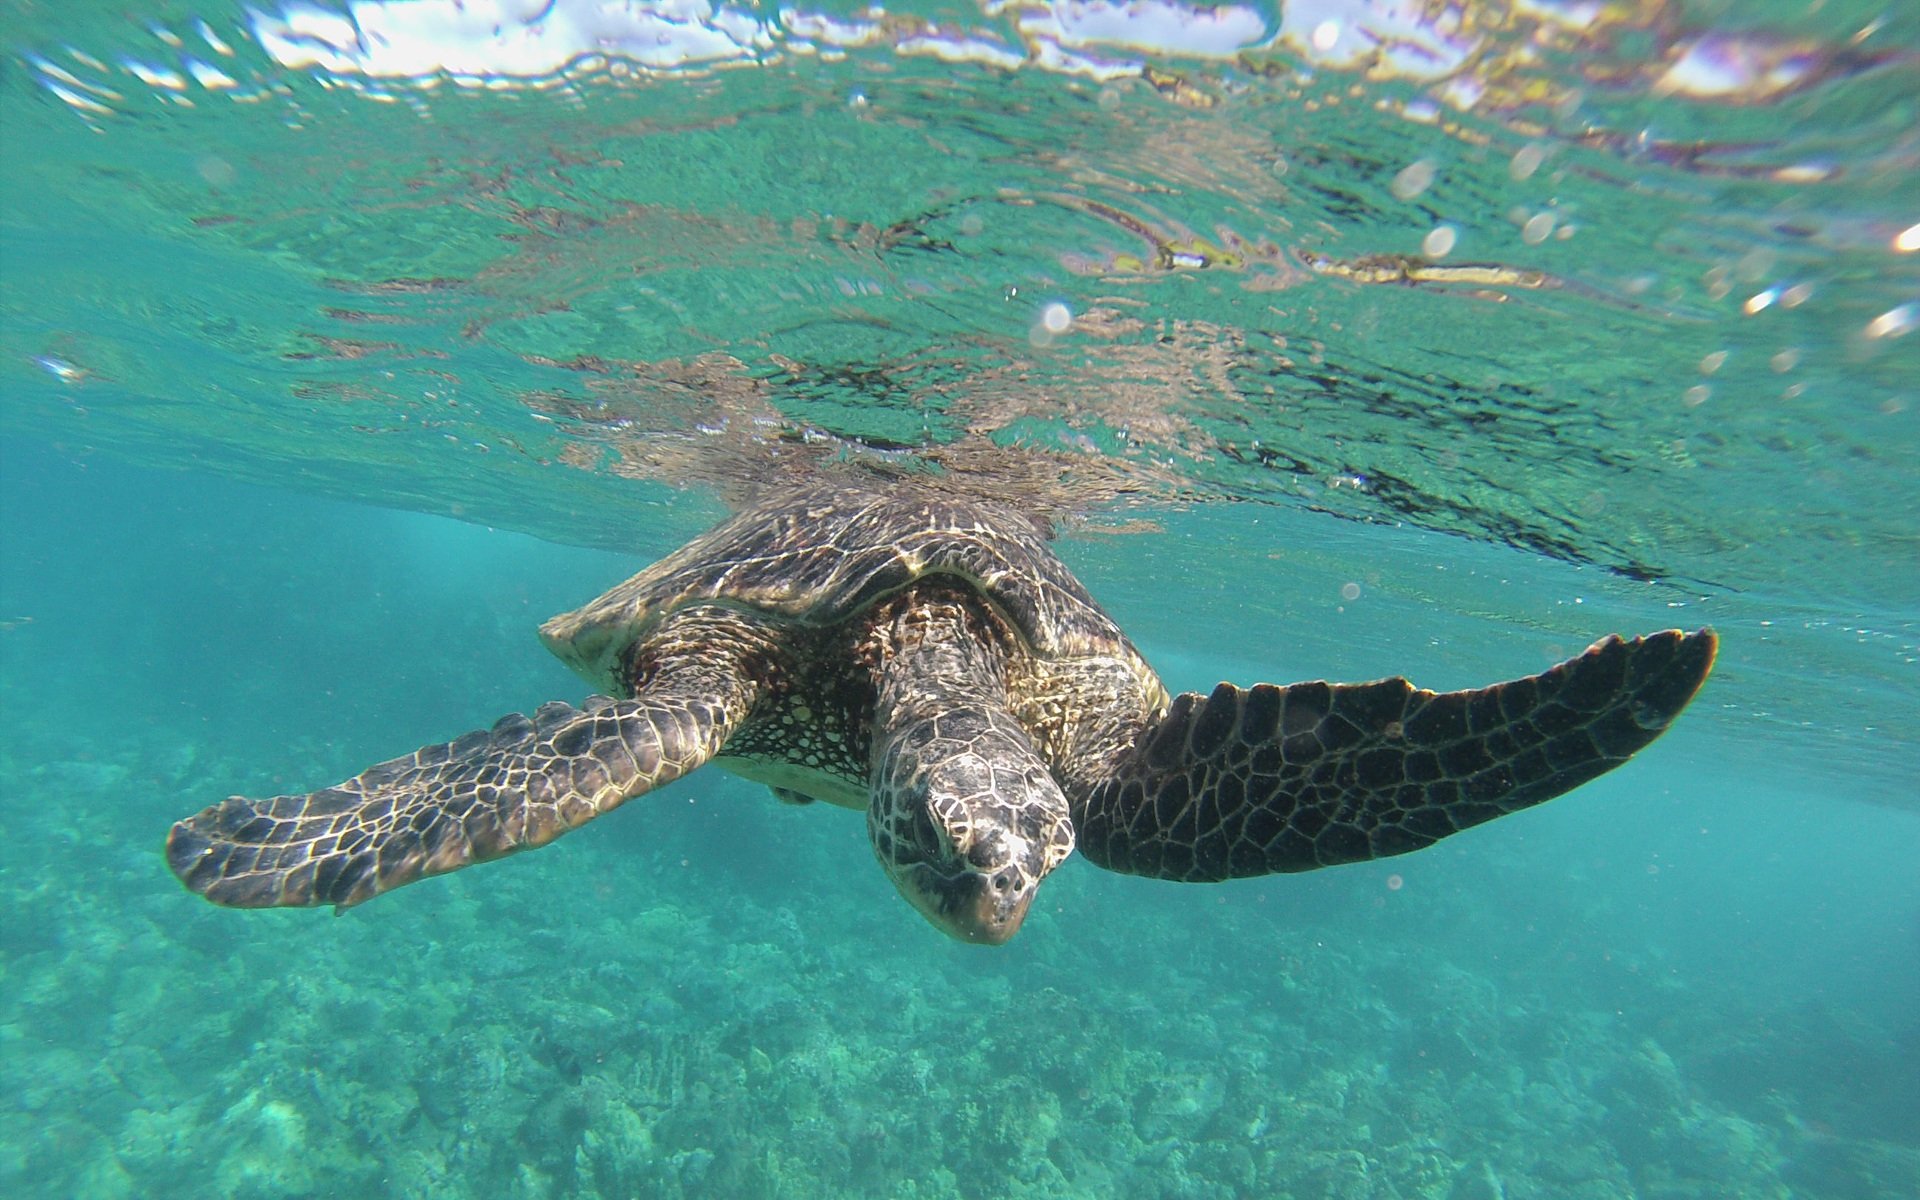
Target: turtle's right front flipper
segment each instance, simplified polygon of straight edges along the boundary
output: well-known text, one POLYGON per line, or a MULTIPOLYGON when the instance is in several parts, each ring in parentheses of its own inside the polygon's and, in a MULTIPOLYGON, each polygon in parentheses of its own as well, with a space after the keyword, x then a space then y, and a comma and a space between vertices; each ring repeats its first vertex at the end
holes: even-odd
POLYGON ((722 747, 750 707, 750 691, 743 685, 714 694, 649 694, 635 701, 593 696, 581 709, 555 701, 528 716, 509 715, 492 727, 370 768, 352 779, 319 792, 262 799, 231 798, 174 825, 167 843, 168 863, 187 887, 222 905, 247 908, 331 904, 343 909, 415 880, 539 845, 701 765, 722 747))

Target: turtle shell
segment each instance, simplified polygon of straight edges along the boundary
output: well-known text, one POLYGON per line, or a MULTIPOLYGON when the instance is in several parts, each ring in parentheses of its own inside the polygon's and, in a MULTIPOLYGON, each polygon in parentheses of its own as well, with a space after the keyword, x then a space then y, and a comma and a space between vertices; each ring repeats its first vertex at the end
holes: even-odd
POLYGON ((835 626, 921 578, 938 574, 966 582, 994 603, 1037 657, 1048 659, 1112 655, 1133 657, 1133 647, 1049 547, 1046 529, 1013 508, 910 489, 883 492, 839 487, 809 490, 743 511, 578 610, 556 616, 542 626, 540 635, 553 652, 596 686, 609 688, 618 654, 675 610, 692 604, 717 603, 752 610, 805 627, 835 626))

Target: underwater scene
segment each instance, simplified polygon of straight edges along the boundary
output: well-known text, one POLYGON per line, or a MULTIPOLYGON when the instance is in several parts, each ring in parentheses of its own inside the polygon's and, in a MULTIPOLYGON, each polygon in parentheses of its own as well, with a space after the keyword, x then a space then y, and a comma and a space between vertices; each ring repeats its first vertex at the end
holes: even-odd
POLYGON ((1859 0, 949 0, 784 7, 706 0, 0 4, 0 964, 0 1196, 93 1198, 1286 1197, 1296 1200, 1904 1200, 1920 1188, 1920 5, 1859 0), (1173 693, 1327 679, 1467 690, 1542 672, 1606 637, 1714 628, 1714 671, 1660 740, 1590 783, 1409 854, 1207 884, 1103 871, 1087 844, 1050 874, 1006 945, 967 945, 923 920, 882 868, 860 811, 788 802, 721 768, 700 769, 537 851, 444 874, 341 911, 210 905, 169 869, 169 829, 226 798, 302 795, 512 715, 593 693, 535 634, 738 510, 833 488, 978 500, 1027 516, 1173 693))

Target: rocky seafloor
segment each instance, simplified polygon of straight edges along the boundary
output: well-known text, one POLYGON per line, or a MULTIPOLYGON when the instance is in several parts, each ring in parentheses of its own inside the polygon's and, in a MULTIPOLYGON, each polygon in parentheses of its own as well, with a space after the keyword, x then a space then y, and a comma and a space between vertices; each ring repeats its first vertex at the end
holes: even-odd
MULTIPOLYGON (((998 952, 948 944, 891 894, 853 813, 784 808, 725 778, 690 781, 543 852, 422 884, 347 914, 222 912, 180 891, 158 855, 166 819, 203 804, 208 778, 272 788, 255 753, 225 758, 161 728, 109 737, 56 711, 15 709, 0 747, 7 846, 0 882, 0 1090, 5 1106, 0 1195, 114 1197, 991 1197, 1664 1198, 1909 1197, 1920 1174, 1912 1036, 1811 1007, 1775 1012, 1740 994, 1716 994, 1611 927, 1619 916, 1588 895, 1524 917, 1419 872, 1395 889, 1336 873, 1201 890, 1123 879, 1075 863, 1053 878, 1021 937, 998 952)), ((318 743, 275 748, 285 772, 320 771, 336 755, 318 743)))

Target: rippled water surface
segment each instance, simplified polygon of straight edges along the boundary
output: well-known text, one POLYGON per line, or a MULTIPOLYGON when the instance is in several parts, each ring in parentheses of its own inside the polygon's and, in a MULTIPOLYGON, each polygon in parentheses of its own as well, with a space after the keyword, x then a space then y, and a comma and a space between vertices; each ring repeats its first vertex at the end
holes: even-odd
POLYGON ((1908 4, 1328 0, 1206 8, 1152 1, 811 7, 406 1, 313 7, 51 5, 0 4, 0 551, 1 1071, 8 1076, 0 1186, 24 1195, 1905 1196, 1920 1191, 1920 887, 1920 201, 1920 9, 1908 4), (1715 624, 1725 649, 1701 700, 1645 759, 1549 807, 1393 863, 1196 890, 1065 869, 1016 943, 990 954, 938 942, 873 869, 857 816, 775 806, 739 781, 701 776, 541 854, 414 888, 350 915, 221 913, 178 891, 157 851, 168 822, 228 793, 301 790, 579 688, 529 636, 539 619, 585 600, 757 491, 838 472, 1010 496, 1056 522, 1064 555, 1176 688, 1328 676, 1466 687, 1535 670, 1607 632, 1715 624))

